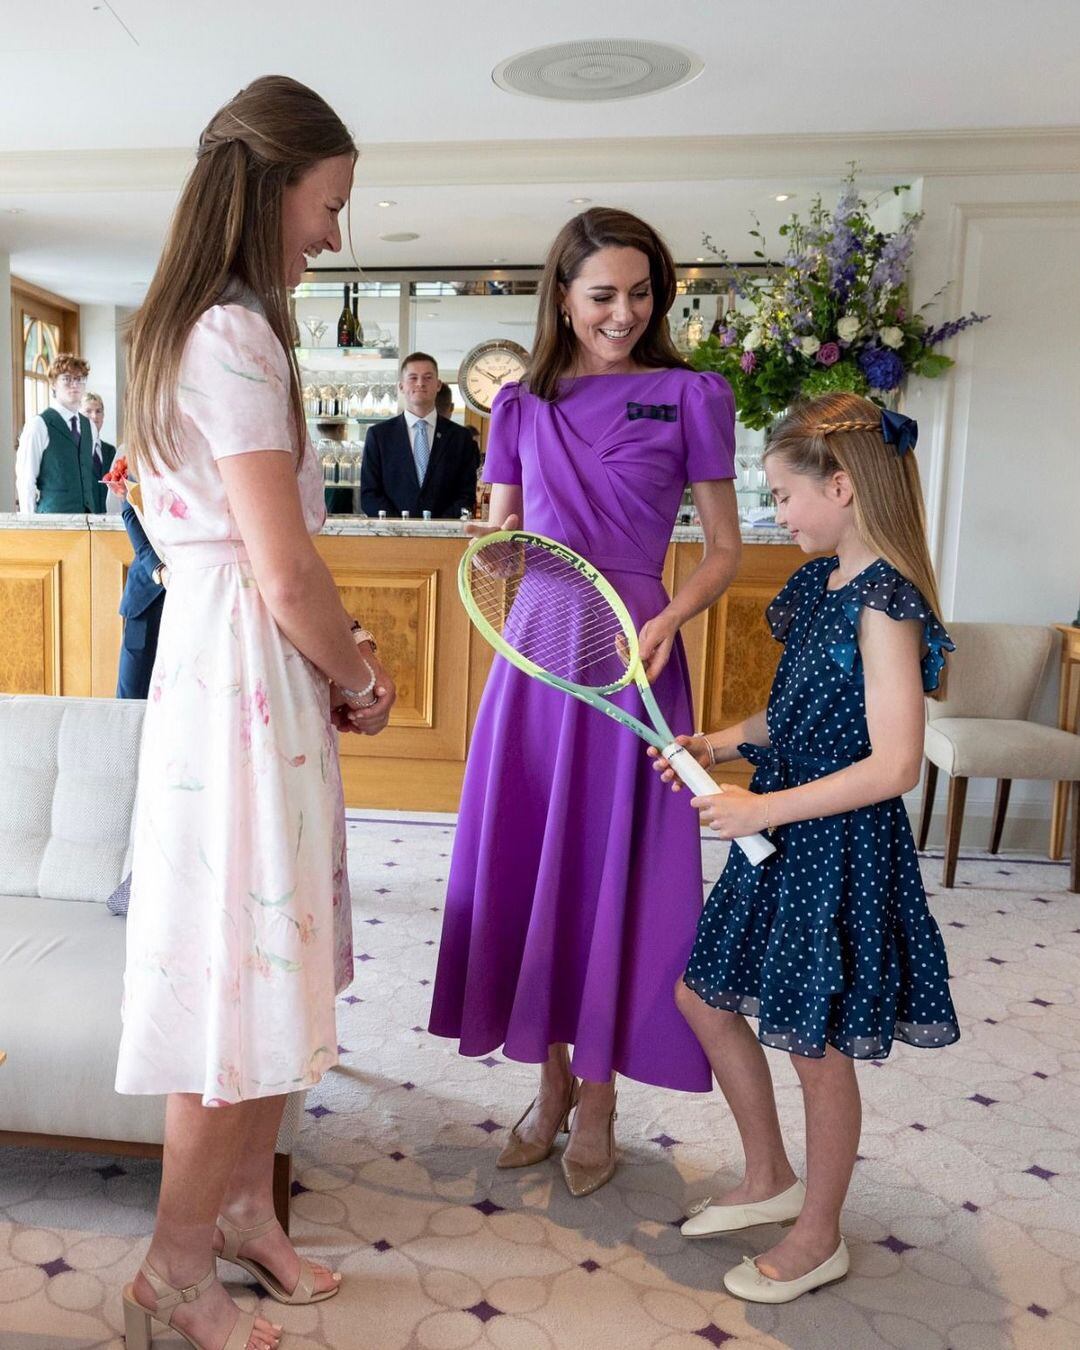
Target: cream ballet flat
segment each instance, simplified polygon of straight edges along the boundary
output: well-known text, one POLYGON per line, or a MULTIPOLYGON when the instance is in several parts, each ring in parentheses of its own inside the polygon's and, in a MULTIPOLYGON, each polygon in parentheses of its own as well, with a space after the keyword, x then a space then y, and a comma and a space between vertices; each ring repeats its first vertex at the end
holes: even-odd
POLYGON ((774 1223, 787 1226, 793 1223, 801 1213, 805 1199, 805 1184, 800 1180, 780 1194, 762 1201, 741 1205, 712 1205, 710 1196, 691 1208, 689 1216, 681 1226, 682 1236, 692 1239, 699 1239, 774 1223))
POLYGON ((843 1280, 849 1272, 850 1260, 846 1242, 841 1238, 838 1248, 827 1260, 803 1276, 789 1281, 774 1280, 763 1273, 752 1258, 744 1257, 742 1263, 727 1272, 723 1282, 728 1292, 743 1300, 766 1304, 781 1304, 791 1302, 809 1291, 843 1280))

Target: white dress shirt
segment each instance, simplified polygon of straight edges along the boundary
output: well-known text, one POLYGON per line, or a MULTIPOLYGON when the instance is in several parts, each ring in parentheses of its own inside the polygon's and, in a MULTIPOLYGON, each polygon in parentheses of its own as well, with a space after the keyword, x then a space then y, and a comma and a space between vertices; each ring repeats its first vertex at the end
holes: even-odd
MULTIPOLYGON (((49 439, 49 430, 41 415, 36 414, 27 420, 20 437, 16 454, 16 485, 19 515, 33 516, 39 495, 37 484, 41 461, 49 439)), ((50 407, 58 413, 69 428, 74 415, 78 420, 81 415, 66 408, 54 396, 50 401, 50 407)), ((81 419, 77 423, 81 430, 81 419)))
POLYGON ((424 421, 428 427, 428 440, 429 454, 433 451, 437 418, 437 411, 433 408, 424 418, 420 418, 408 410, 404 411, 410 442, 410 446, 415 458, 416 424, 420 421, 424 421))

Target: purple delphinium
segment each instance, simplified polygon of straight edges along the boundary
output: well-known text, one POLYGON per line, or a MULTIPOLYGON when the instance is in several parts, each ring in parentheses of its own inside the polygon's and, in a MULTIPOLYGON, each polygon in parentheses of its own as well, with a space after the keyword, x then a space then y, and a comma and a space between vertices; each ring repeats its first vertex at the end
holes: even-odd
POLYGON ((879 346, 873 346, 863 349, 858 358, 858 362, 871 387, 883 391, 889 391, 898 387, 904 379, 905 369, 902 361, 895 351, 879 346))
POLYGON ((740 366, 744 373, 751 374, 756 367, 757 363, 755 354, 751 351, 745 351, 740 358, 740 366))
POLYGON ((986 321, 991 316, 987 315, 979 315, 973 311, 968 315, 945 323, 936 328, 929 329, 924 336, 923 341, 924 347, 929 348, 949 340, 970 327, 986 321))
POLYGON ((904 283, 914 243, 913 222, 908 222, 902 229, 886 241, 871 274, 870 285, 874 292, 897 289, 904 283))
POLYGON ((720 333, 720 344, 726 347, 733 345, 737 337, 737 332, 734 328, 728 327, 720 333))
POLYGON ((822 366, 827 367, 834 365, 840 356, 840 346, 835 342, 825 342, 818 350, 816 354, 816 359, 822 366))

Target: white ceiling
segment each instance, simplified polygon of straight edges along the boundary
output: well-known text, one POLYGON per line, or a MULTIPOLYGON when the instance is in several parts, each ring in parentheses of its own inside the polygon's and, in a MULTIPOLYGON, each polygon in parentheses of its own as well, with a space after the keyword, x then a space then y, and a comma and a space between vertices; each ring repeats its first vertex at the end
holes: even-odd
POLYGON ((831 194, 851 152, 886 182, 877 151, 902 138, 908 148, 901 165, 918 169, 920 148, 932 159, 940 133, 1080 127, 1080 7, 1071 0, 1031 0, 1008 8, 978 0, 815 0, 759 0, 752 6, 732 0, 533 0, 513 7, 488 0, 415 0, 402 7, 361 0, 326 0, 306 22, 286 0, 110 0, 0 0, 0 250, 10 252, 13 272, 84 302, 134 303, 153 266, 191 147, 212 112, 250 78, 282 70, 318 88, 351 126, 364 147, 352 205, 356 254, 366 267, 537 261, 577 195, 630 207, 658 224, 681 260, 693 261, 705 229, 738 254, 751 210, 776 225, 788 209, 771 200, 778 190, 794 191, 801 206, 818 186, 831 194), (705 60, 702 76, 677 89, 633 101, 573 106, 510 95, 494 86, 490 72, 501 59, 536 45, 605 35, 675 42, 705 60), (375 236, 388 231, 417 230, 417 242, 388 246, 375 236), (679 154, 668 157, 659 141, 634 153, 637 137, 668 138, 679 154), (730 175, 712 149, 738 143, 730 175), (784 150, 813 138, 818 150, 785 159, 784 150), (385 211, 373 204, 384 196, 398 203, 385 211))

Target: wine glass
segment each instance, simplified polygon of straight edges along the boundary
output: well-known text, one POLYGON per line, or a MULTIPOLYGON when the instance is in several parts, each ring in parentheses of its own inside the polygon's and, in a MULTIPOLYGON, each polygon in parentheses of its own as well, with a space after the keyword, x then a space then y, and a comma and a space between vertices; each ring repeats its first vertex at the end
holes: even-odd
POLYGON ((312 346, 318 347, 321 338, 327 330, 327 324, 319 315, 308 315, 303 321, 312 339, 312 346))
POLYGON ((334 487, 336 483, 337 466, 336 447, 334 442, 328 438, 323 438, 318 441, 318 451, 322 473, 324 487, 334 487))

